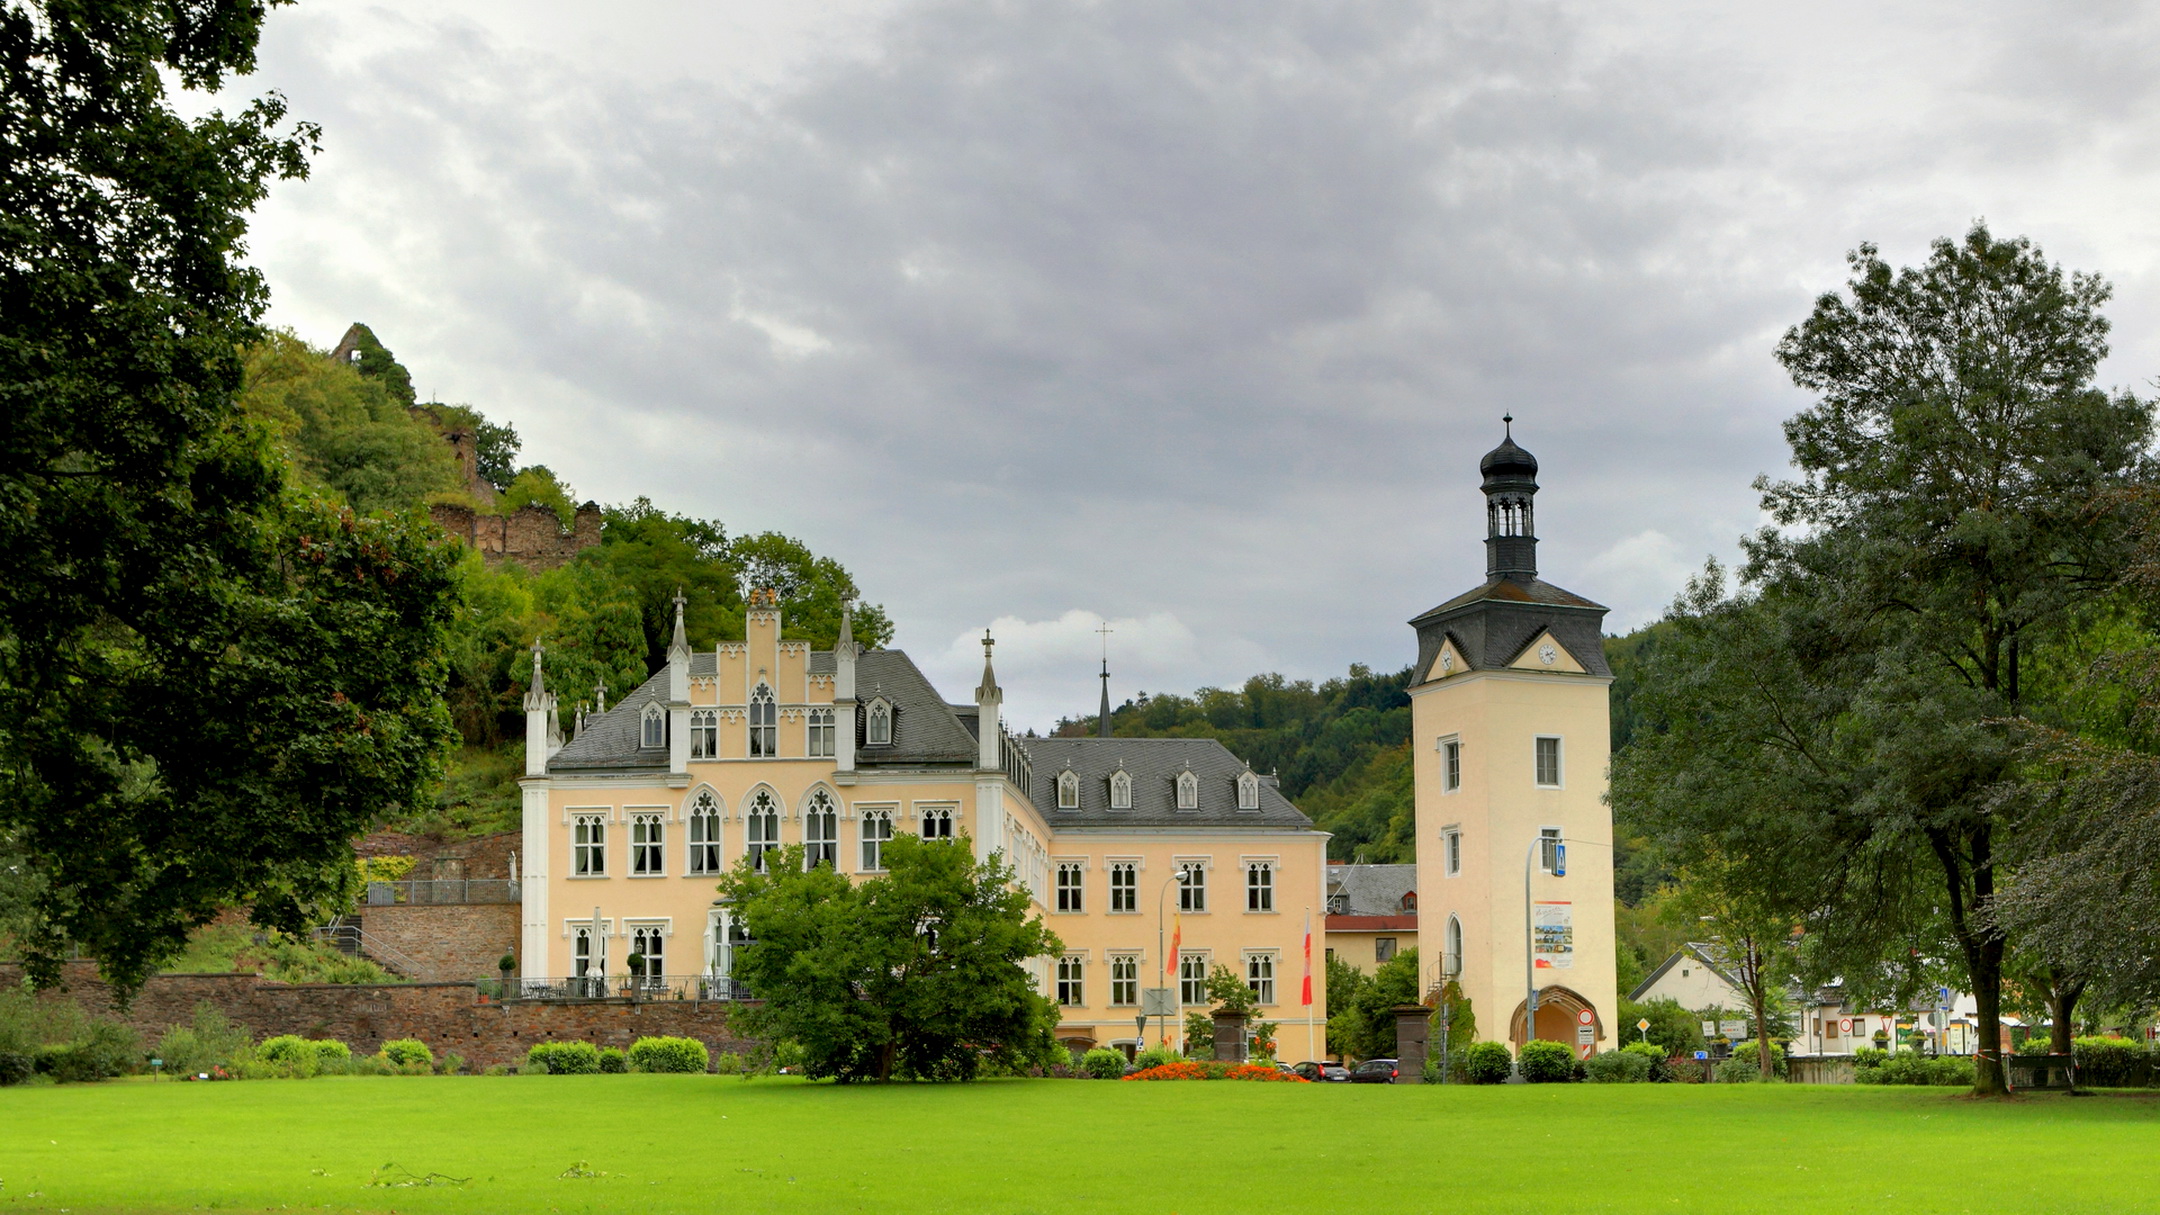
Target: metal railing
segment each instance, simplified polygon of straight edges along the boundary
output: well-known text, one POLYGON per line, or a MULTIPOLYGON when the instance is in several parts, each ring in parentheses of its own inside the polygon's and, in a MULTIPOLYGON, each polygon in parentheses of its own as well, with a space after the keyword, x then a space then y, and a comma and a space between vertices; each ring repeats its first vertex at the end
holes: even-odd
POLYGON ((621 974, 551 978, 487 978, 476 981, 478 995, 493 1000, 552 1001, 556 1002, 621 999, 645 1002, 740 1001, 754 998, 747 986, 727 976, 695 975, 674 975, 637 977, 621 974))
POLYGON ((349 956, 368 958, 410 979, 425 978, 428 968, 402 951, 379 938, 366 933, 359 925, 342 918, 314 930, 315 937, 349 956))
POLYGON ((514 904, 520 902, 519 883, 501 879, 451 879, 431 880, 369 881, 363 901, 368 906, 495 904, 514 904))

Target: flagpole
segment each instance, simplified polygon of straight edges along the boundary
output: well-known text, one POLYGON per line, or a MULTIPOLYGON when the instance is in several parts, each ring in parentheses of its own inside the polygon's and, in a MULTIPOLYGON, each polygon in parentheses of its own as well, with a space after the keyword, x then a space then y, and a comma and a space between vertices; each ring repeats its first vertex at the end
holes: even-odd
POLYGON ((1314 1032, 1311 1003, 1311 972, 1312 926, 1311 911, 1309 904, 1305 909, 1306 917, 1304 944, 1304 970, 1303 999, 1305 1003, 1305 1016, 1308 1032, 1308 1060, 1316 1060, 1317 1056, 1314 1051, 1314 1032))

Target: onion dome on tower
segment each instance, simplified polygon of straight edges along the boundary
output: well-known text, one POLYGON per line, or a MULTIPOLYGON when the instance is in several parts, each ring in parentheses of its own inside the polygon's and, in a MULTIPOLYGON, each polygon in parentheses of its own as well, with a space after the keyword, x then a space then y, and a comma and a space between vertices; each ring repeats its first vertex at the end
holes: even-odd
POLYGON ((1488 577, 1509 577, 1534 580, 1536 572, 1533 500, 1538 488, 1536 478, 1538 463, 1533 455, 1513 442, 1511 430, 1512 415, 1504 415, 1504 440, 1481 459, 1482 488, 1488 500, 1488 577))

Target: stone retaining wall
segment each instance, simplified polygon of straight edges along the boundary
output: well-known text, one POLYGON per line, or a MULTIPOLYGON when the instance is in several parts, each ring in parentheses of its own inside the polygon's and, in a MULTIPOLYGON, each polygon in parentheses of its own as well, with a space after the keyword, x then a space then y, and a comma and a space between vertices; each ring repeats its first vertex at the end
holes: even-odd
MULTIPOLYGON (((498 974, 498 962, 505 953, 517 954, 520 942, 521 910, 519 904, 367 905, 354 915, 370 943, 380 942, 421 971, 407 976, 418 982, 468 982, 498 974)), ((396 970, 405 969, 385 957, 376 959, 396 970)))
MULTIPOLYGON (((472 982, 365 985, 293 985, 267 981, 253 975, 162 975, 151 978, 125 1013, 114 1013, 107 990, 89 963, 70 963, 65 970, 66 993, 46 993, 47 999, 73 999, 95 1014, 120 1016, 142 1035, 147 1050, 172 1026, 191 1022, 198 1002, 207 1002, 261 1038, 287 1033, 345 1041, 356 1053, 374 1053, 387 1040, 410 1037, 427 1042, 438 1054, 456 1050, 472 1068, 519 1063, 534 1042, 571 1039, 627 1048, 639 1037, 661 1035, 696 1038, 714 1052, 745 1050, 749 1045, 729 1029, 730 1003, 667 1001, 635 1003, 622 999, 571 1003, 482 1003, 472 982)), ((18 967, 0 964, 0 983, 19 984, 23 975, 18 967)))

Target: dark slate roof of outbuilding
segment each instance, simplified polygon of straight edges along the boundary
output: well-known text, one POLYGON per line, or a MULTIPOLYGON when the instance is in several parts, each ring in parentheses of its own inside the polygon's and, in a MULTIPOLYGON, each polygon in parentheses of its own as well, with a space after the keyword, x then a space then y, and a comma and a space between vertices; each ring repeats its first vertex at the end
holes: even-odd
MULTIPOLYGON (((974 764, 978 754, 974 734, 939 695, 905 653, 894 649, 862 652, 857 661, 857 699, 864 705, 879 694, 896 706, 894 744, 857 748, 857 767, 974 764)), ((665 770, 669 761, 668 749, 640 747, 640 716, 646 703, 667 703, 667 672, 664 667, 605 713, 589 715, 582 731, 549 761, 550 770, 665 770)), ((693 677, 712 677, 717 670, 714 653, 693 652, 689 670, 693 677)), ((832 651, 812 651, 808 670, 815 674, 831 674, 835 666, 832 651)))
POLYGON ((1258 810, 1238 810, 1236 780, 1248 767, 1215 739, 1079 738, 1024 739, 1032 767, 1031 800, 1052 830, 1094 827, 1251 827, 1309 830, 1313 822, 1281 793, 1273 777, 1260 776, 1258 810), (1121 764, 1133 777, 1133 807, 1127 811, 1109 808, 1109 779, 1121 764), (1197 809, 1177 810, 1174 780, 1188 765, 1199 779, 1197 809), (1079 809, 1058 809, 1056 779, 1068 766, 1080 776, 1079 809))
POLYGON ((1407 914, 1401 900, 1416 889, 1417 869, 1415 864, 1331 864, 1326 868, 1330 913, 1360 916, 1397 916, 1407 914), (1339 894, 1344 897, 1344 905, 1339 912, 1334 909, 1333 897, 1339 894))

